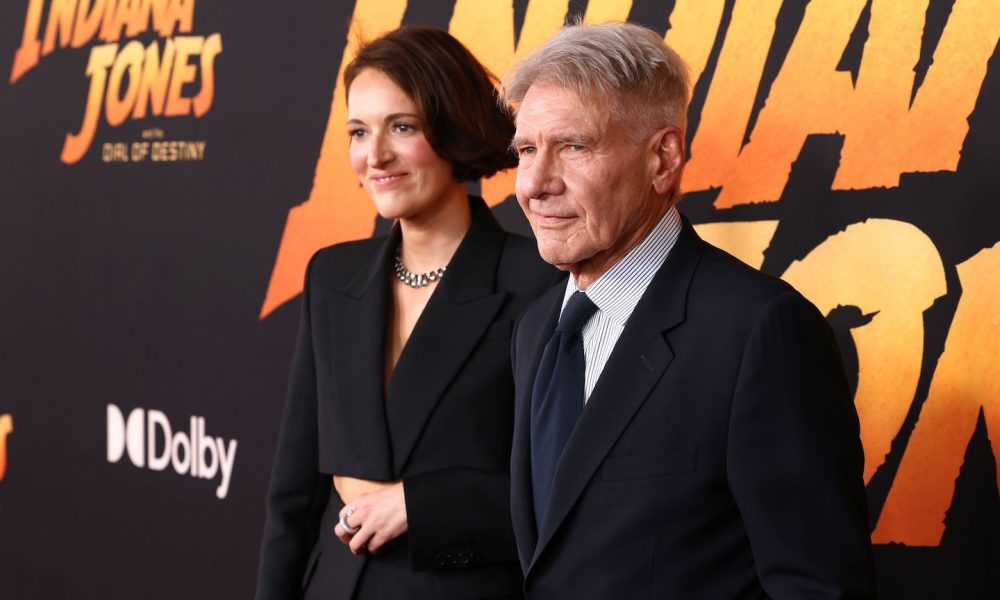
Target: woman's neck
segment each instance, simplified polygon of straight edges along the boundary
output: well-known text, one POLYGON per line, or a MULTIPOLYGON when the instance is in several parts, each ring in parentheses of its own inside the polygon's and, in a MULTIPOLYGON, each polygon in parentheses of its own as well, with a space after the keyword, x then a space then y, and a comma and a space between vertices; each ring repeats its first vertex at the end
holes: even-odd
POLYGON ((471 222, 471 211, 464 185, 458 184, 448 190, 449 197, 439 204, 439 209, 432 211, 426 211, 415 217, 399 219, 402 235, 402 261, 408 270, 415 272, 426 272, 447 265, 463 238, 471 222))

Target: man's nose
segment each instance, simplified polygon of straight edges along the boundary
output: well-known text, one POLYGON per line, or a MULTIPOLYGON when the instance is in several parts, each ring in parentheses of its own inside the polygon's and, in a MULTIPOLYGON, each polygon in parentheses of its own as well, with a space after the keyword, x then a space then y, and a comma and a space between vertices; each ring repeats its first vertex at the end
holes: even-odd
POLYGON ((516 188, 519 196, 527 198, 544 199, 550 196, 562 194, 565 188, 562 176, 562 169, 557 157, 546 151, 538 151, 529 161, 522 160, 517 169, 516 188))

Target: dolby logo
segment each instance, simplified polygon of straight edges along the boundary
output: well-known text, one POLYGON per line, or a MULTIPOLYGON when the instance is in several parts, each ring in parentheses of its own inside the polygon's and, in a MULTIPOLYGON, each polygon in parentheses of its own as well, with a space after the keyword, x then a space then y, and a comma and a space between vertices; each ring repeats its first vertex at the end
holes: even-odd
POLYGON ((227 442, 222 438, 207 436, 205 430, 205 418, 195 416, 190 417, 188 431, 175 430, 164 413, 157 410, 133 409, 126 418, 117 406, 110 403, 107 407, 107 458, 109 463, 116 463, 127 453, 129 460, 137 467, 163 472, 169 465, 178 474, 209 480, 220 477, 220 482, 216 489, 216 496, 222 500, 227 496, 238 442, 234 439, 227 442))

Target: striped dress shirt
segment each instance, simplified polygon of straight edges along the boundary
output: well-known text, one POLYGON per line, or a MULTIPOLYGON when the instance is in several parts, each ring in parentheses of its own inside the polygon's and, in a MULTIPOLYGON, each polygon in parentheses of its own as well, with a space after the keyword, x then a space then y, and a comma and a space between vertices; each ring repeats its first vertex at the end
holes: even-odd
MULTIPOLYGON (((676 208, 672 205, 650 233, 618 262, 591 284, 585 292, 598 309, 582 329, 582 336, 586 363, 585 370, 585 392, 584 403, 588 400, 630 316, 675 243, 682 227, 681 218, 676 208)), ((562 304, 564 310, 572 294, 579 290, 575 278, 570 274, 562 304)))

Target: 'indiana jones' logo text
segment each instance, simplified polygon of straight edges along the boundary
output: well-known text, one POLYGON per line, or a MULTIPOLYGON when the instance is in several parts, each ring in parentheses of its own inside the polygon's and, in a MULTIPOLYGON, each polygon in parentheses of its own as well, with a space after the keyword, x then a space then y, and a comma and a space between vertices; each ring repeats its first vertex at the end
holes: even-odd
POLYGON ((92 47, 86 69, 90 84, 84 115, 78 133, 67 133, 60 159, 65 163, 75 163, 85 155, 93 140, 103 110, 106 121, 112 127, 120 125, 127 119, 144 119, 147 115, 173 117, 192 115, 199 118, 211 108, 214 95, 214 60, 223 51, 220 33, 203 36, 173 34, 192 32, 195 0, 30 0, 25 21, 22 42, 14 57, 10 78, 11 85, 57 48, 79 48, 96 39, 104 44, 92 47), (144 45, 140 40, 124 41, 147 32, 154 32, 159 39, 144 45), (193 96, 185 95, 187 87, 200 79, 200 88, 193 96))

